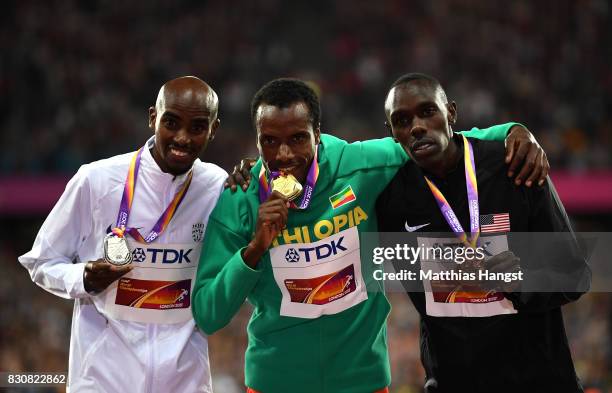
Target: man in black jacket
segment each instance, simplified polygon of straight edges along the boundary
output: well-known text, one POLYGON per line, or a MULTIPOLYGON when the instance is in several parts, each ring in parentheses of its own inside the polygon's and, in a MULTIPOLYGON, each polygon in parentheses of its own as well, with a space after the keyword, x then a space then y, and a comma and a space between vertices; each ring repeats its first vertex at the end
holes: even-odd
MULTIPOLYGON (((583 392, 575 373, 565 333, 560 306, 577 299, 590 283, 590 272, 584 258, 580 258, 576 241, 567 241, 566 262, 575 279, 577 290, 555 291, 545 288, 538 292, 519 291, 523 284, 516 278, 521 277, 527 261, 521 262, 508 248, 508 232, 566 232, 573 240, 569 220, 549 178, 542 187, 518 187, 508 178, 503 143, 479 141, 454 135, 451 126, 456 122, 457 108, 454 102, 448 102, 444 91, 437 80, 424 74, 407 74, 396 81, 389 92, 385 105, 388 127, 412 159, 398 173, 378 200, 379 231, 384 232, 418 232, 420 245, 449 245, 449 237, 461 246, 485 246, 484 252, 495 255, 484 264, 490 273, 509 273, 516 279, 509 281, 484 281, 490 286, 477 292, 467 281, 441 281, 425 275, 415 288, 414 282, 404 285, 421 317, 421 357, 426 373, 425 392, 539 392, 571 393, 583 392), (436 238, 433 232, 451 232, 454 234, 436 238)), ((455 272, 474 273, 475 261, 454 267, 455 272)), ((422 258, 419 266, 423 272, 436 264, 422 258)))

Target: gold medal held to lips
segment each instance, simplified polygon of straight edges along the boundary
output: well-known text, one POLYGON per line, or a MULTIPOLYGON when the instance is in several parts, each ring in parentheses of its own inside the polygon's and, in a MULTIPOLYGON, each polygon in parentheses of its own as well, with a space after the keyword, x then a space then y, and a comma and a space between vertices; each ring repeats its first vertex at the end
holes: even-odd
POLYGON ((290 175, 282 175, 273 180, 272 181, 272 191, 276 191, 280 193, 284 196, 290 201, 296 199, 302 192, 302 186, 293 175, 289 174, 290 175))

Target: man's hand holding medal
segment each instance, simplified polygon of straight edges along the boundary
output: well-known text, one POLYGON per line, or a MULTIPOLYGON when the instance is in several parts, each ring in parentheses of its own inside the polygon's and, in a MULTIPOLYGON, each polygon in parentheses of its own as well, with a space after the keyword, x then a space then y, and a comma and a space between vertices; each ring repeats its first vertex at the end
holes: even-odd
POLYGON ((465 291, 471 287, 470 291, 496 291, 509 293, 517 290, 520 284, 518 280, 513 280, 509 282, 502 280, 480 279, 480 272, 488 273, 487 278, 492 273, 518 273, 521 269, 520 264, 520 260, 515 254, 510 251, 505 251, 486 260, 475 256, 471 258, 467 258, 463 263, 456 266, 456 270, 460 270, 464 273, 472 273, 476 280, 460 280, 459 282, 465 291))
POLYGON ((99 259, 95 261, 91 261, 86 263, 83 277, 85 290, 90 293, 98 293, 104 291, 111 283, 133 270, 133 266, 131 264, 121 265, 115 265, 110 263, 104 259, 99 259))
POLYGON ((302 192, 302 186, 293 175, 289 174, 279 173, 271 182, 271 193, 265 202, 261 203, 259 207, 255 235, 247 247, 243 252, 243 259, 250 267, 255 268, 258 262, 280 232, 286 225, 290 202, 300 196, 302 192))
POLYGON ((103 291, 116 280, 133 270, 132 261, 132 255, 127 244, 123 231, 115 227, 104 239, 104 257, 95 261, 91 261, 86 263, 83 275, 84 288, 88 292, 93 294, 98 293, 103 291))
POLYGON ((455 267, 455 271, 460 272, 463 279, 456 280, 458 290, 475 293, 486 293, 490 288, 482 284, 484 283, 479 278, 479 272, 485 270, 485 261, 483 257, 480 257, 475 254, 469 257, 465 255, 463 263, 456 263, 455 267), (474 280, 467 277, 474 277, 474 280))

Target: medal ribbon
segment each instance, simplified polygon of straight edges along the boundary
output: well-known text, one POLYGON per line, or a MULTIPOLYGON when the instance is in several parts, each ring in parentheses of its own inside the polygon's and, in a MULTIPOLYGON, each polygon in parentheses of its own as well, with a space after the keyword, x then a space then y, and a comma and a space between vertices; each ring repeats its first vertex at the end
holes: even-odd
MULTIPOLYGON (((318 144, 315 149, 315 154, 307 175, 306 183, 303 188, 300 200, 297 204, 293 201, 290 202, 290 208, 305 210, 309 205, 314 194, 314 188, 319 175, 318 152, 318 144)), ((271 187, 271 181, 280 176, 281 172, 275 171, 270 173, 269 180, 266 172, 265 165, 262 164, 259 176, 259 194, 260 204, 267 200, 269 196, 272 192, 271 187)))
POLYGON ((127 224, 132 205, 140 165, 141 157, 144 147, 142 147, 134 156, 130 164, 118 215, 116 228, 111 230, 116 236, 123 237, 126 232, 133 238, 139 242, 144 243, 148 243, 152 242, 165 230, 182 201, 191 183, 193 175, 193 171, 190 171, 185 181, 167 208, 158 220, 149 234, 144 238, 136 228, 128 228, 127 224))
POLYGON ((436 185, 425 176, 425 179, 435 199, 442 214, 449 225, 458 238, 466 245, 475 248, 478 242, 480 231, 478 193, 475 168, 473 149, 471 144, 467 138, 462 135, 464 143, 464 157, 466 185, 470 215, 470 224, 471 238, 468 240, 465 232, 455 213, 442 193, 436 186, 436 185))

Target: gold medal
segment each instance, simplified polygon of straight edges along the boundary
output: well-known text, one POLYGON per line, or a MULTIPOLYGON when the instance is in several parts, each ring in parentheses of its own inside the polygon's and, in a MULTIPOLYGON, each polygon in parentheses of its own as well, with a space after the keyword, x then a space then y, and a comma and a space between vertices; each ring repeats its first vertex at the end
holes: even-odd
POLYGON ((272 191, 276 191, 280 193, 284 196, 290 201, 296 199, 302 192, 302 186, 293 175, 289 174, 290 175, 282 175, 273 180, 272 181, 272 191))

